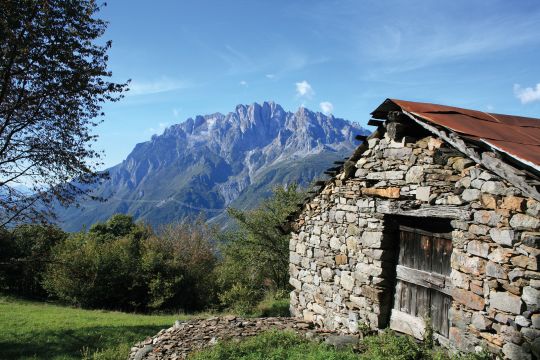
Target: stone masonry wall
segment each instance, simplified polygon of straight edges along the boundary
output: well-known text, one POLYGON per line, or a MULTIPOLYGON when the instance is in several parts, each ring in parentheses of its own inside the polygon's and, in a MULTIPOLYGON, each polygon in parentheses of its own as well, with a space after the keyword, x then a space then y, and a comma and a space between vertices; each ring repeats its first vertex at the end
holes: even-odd
POLYGON ((395 238, 390 235, 387 220, 392 214, 425 216, 431 212, 451 219, 453 248, 451 271, 453 301, 450 311, 450 346, 466 351, 472 351, 481 346, 512 359, 540 358, 540 274, 538 270, 540 253, 540 202, 523 197, 518 189, 464 157, 454 156, 436 164, 435 153, 446 144, 434 137, 396 142, 386 137, 381 139, 369 139, 369 147, 357 163, 355 176, 345 180, 341 174, 307 205, 298 219, 290 243, 290 282, 294 289, 291 293, 291 310, 293 315, 315 323, 327 329, 355 333, 359 323, 365 323, 374 329, 387 327, 392 303, 395 272, 395 255, 398 245, 395 238))

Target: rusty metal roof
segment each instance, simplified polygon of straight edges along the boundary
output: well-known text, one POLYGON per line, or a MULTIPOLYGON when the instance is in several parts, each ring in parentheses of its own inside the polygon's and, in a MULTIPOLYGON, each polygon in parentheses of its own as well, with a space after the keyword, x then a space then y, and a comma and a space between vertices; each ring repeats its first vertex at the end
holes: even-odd
POLYGON ((468 138, 479 141, 500 152, 505 153, 525 165, 540 171, 540 119, 491 113, 448 106, 391 99, 387 99, 371 114, 376 118, 385 118, 388 111, 401 110, 411 114, 420 119, 449 129, 468 138))

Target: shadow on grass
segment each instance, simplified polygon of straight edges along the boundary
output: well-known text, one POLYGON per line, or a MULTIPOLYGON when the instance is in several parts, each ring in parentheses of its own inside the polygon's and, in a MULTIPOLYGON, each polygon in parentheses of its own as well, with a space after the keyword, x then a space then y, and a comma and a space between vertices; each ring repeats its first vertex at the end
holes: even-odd
MULTIPOLYGON (((149 336, 152 336, 165 327, 160 325, 155 326, 151 325, 143 326, 108 326, 83 328, 72 330, 37 332, 30 332, 16 341, 4 341, 0 340, 0 359, 19 359, 23 358, 42 359, 52 359, 56 358, 67 359, 81 359, 83 348, 87 348, 91 353, 97 350, 105 349, 117 346, 124 343, 131 345, 149 336)), ((128 354, 124 355, 127 359, 128 354)))

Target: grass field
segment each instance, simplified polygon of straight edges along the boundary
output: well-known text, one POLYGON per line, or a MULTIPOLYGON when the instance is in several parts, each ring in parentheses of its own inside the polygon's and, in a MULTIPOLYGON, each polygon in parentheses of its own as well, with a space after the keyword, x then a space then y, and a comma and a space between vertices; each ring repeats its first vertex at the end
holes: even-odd
POLYGON ((154 315, 150 316, 95 310, 84 310, 36 302, 17 300, 12 298, 0 297, 0 359, 79 359, 83 358, 94 359, 125 359, 132 345, 148 336, 154 336, 160 329, 172 326, 175 320, 183 317, 172 315, 154 315))
MULTIPOLYGON (((20 300, 0 296, 0 359, 44 359, 126 360, 131 345, 149 336, 153 336, 162 328, 170 327, 176 319, 185 319, 189 317, 184 315, 141 315, 95 310, 84 310, 43 303, 20 300)), ((491 358, 486 354, 449 357, 445 350, 427 348, 408 337, 395 335, 390 332, 366 337, 361 343, 359 352, 348 349, 337 350, 328 346, 307 340, 291 333, 283 332, 268 332, 240 343, 234 342, 224 342, 194 355, 193 360, 374 360, 448 360, 452 359, 469 360, 485 360, 491 358)), ((279 312, 284 304, 267 301, 259 310, 261 314, 279 312)))

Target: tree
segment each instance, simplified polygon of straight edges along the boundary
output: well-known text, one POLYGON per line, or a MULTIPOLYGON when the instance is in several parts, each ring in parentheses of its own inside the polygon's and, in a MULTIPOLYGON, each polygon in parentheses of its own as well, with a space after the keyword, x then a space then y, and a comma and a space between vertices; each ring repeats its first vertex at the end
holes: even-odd
MULTIPOLYGON (((285 222, 287 217, 297 209, 297 205, 304 197, 304 193, 299 191, 295 183, 286 187, 279 187, 275 188, 272 196, 264 201, 255 210, 245 211, 231 208, 227 211, 237 222, 239 229, 224 235, 222 250, 223 259, 218 269, 221 285, 225 290, 220 297, 224 303, 231 302, 253 303, 263 295, 265 290, 275 291, 288 289, 289 236, 281 233, 277 228, 285 222), (247 296, 253 299, 243 299, 247 296)), ((238 304, 225 304, 234 307, 238 304)))
POLYGON ((103 102, 120 100, 128 85, 107 81, 113 75, 107 68, 107 52, 111 45, 110 40, 101 44, 97 42, 104 32, 108 23, 95 17, 100 8, 93 0, 2 0, 0 6, 0 224, 25 220, 44 221, 54 215, 52 210, 55 200, 65 206, 73 203, 77 196, 83 195, 90 196, 89 185, 104 177, 96 171, 101 154, 91 147, 96 138, 91 129, 100 123, 103 102))
POLYGON ((28 297, 39 298, 43 298, 47 295, 42 285, 43 277, 46 267, 52 262, 52 257, 51 253, 54 246, 64 241, 67 236, 61 229, 55 226, 32 224, 24 224, 8 230, 4 229, 0 229, 0 289, 9 293, 28 297))

